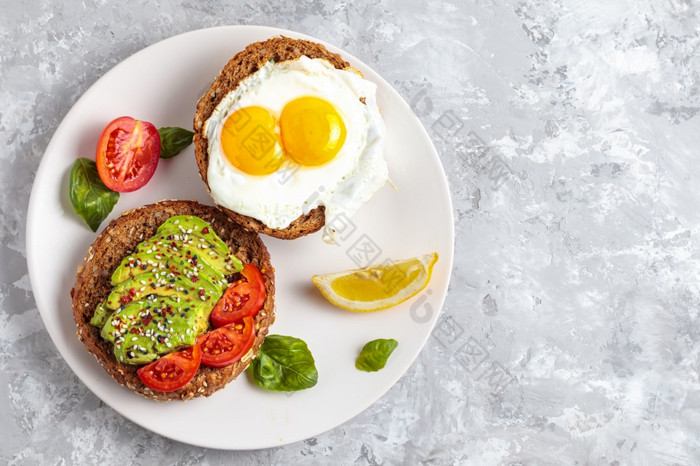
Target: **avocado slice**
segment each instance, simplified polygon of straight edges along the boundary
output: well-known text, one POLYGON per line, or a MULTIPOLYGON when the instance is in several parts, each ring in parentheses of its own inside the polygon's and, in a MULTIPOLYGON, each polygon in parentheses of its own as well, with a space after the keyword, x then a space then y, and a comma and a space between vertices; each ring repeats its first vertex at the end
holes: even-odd
POLYGON ((103 327, 111 315, 112 315, 113 311, 107 308, 104 303, 100 303, 95 309, 94 314, 91 320, 90 319, 90 324, 97 327, 103 327))
POLYGON ((205 280, 198 280, 194 282, 183 275, 176 275, 171 272, 164 271, 160 272, 149 272, 124 281, 115 287, 107 298, 105 305, 108 309, 117 310, 121 306, 150 295, 165 296, 171 296, 187 302, 196 301, 210 302, 212 309, 222 294, 222 289, 205 280))
POLYGON ((120 265, 114 272, 111 278, 111 284, 115 286, 128 279, 146 273, 167 270, 179 273, 185 275, 195 273, 201 279, 209 281, 213 284, 223 287, 227 286, 227 282, 223 273, 213 267, 204 261, 194 261, 181 251, 170 254, 160 254, 155 252, 135 254, 125 258, 120 265))
POLYGON ((156 236, 166 237, 169 236, 196 236, 195 241, 199 241, 199 237, 203 239, 214 249, 223 255, 228 255, 231 253, 228 245, 217 236, 213 228, 209 224, 197 217, 184 215, 171 217, 162 224, 156 232, 156 236))
POLYGON ((206 331, 208 324, 208 314, 200 311, 207 305, 199 300, 185 306, 170 297, 161 296, 135 301, 114 312, 104 325, 100 336, 114 344, 114 355, 120 363, 141 364, 156 360, 163 354, 174 351, 182 347, 193 345, 197 337, 206 331))
POLYGON ((189 259, 199 262, 203 261, 209 263, 207 264, 226 275, 240 271, 242 267, 241 261, 231 254, 223 254, 211 247, 209 243, 205 242, 195 242, 191 238, 187 240, 171 239, 167 236, 158 236, 146 241, 140 243, 135 254, 149 254, 154 253, 161 257, 165 255, 178 254, 189 259))

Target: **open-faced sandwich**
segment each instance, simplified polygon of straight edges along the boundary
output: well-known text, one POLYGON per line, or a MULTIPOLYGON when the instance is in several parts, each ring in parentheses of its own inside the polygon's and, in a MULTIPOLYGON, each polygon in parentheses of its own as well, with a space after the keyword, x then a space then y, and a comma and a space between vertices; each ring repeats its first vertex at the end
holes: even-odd
POLYGON ((248 231, 217 208, 190 201, 162 201, 126 212, 111 222, 94 241, 77 273, 71 293, 78 337, 116 381, 143 396, 158 400, 184 400, 199 396, 209 396, 237 377, 256 355, 274 319, 274 273, 266 247, 256 233, 248 231))
POLYGON ((198 103, 194 121, 195 153, 200 174, 215 203, 237 222, 254 231, 285 239, 293 239, 316 231, 340 215, 350 216, 388 180, 387 166, 383 157, 385 129, 376 100, 376 85, 366 79, 344 59, 317 43, 283 37, 278 37, 249 45, 230 60, 198 103))

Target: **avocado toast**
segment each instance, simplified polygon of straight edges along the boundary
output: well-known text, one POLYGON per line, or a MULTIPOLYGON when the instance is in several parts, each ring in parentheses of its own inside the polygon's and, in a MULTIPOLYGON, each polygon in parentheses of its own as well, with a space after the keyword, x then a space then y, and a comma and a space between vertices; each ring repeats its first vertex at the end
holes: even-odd
POLYGON ((195 201, 163 201, 126 212, 109 224, 95 240, 78 270, 71 294, 78 337, 106 370, 116 381, 143 396, 161 401, 184 400, 199 396, 209 396, 239 375, 256 355, 274 319, 274 273, 267 250, 257 234, 246 230, 218 209, 195 201), (138 352, 144 336, 139 333, 153 334, 151 314, 127 331, 109 323, 119 320, 107 318, 120 312, 126 317, 152 307, 154 316, 171 310, 172 302, 178 302, 172 307, 183 316, 171 324, 182 336, 160 339, 152 345, 175 349, 193 344, 194 338, 208 328, 208 314, 227 285, 243 264, 253 264, 260 270, 265 286, 266 296, 262 307, 255 317, 255 338, 251 350, 240 360, 220 369, 202 365, 189 383, 176 390, 167 392, 154 390, 146 386, 136 373, 139 367, 158 357, 147 351, 138 352), (196 257, 196 250, 188 252, 188 248, 179 243, 178 231, 173 229, 178 220, 167 220, 177 216, 191 216, 190 222, 206 222, 193 226, 215 230, 196 237, 204 244, 203 249, 214 258, 208 263, 216 263, 216 268, 201 263, 194 276, 179 268, 177 257, 196 257), (177 291, 167 296, 150 296, 148 291, 167 286, 158 276, 164 275, 163 255, 170 258, 166 269, 173 272, 172 279, 177 291), (157 238, 170 240, 176 248, 168 253, 155 248, 157 238), (192 313, 190 308, 205 309, 204 313, 192 313), (230 261, 222 259, 228 250, 232 256, 230 261), (129 346, 124 342, 125 338, 136 343, 129 346), (197 291, 187 297, 188 289, 197 291), (216 244, 218 237, 226 244, 216 244))

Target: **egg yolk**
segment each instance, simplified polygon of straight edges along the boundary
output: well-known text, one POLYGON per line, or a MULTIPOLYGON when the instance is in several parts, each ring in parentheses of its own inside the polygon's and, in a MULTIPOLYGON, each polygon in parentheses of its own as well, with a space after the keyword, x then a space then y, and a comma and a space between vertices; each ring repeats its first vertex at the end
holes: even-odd
POLYGON ((230 115, 225 122, 221 134, 221 142, 224 154, 233 165, 245 173, 253 175, 265 175, 275 172, 282 164, 284 157, 279 145, 279 140, 276 130, 276 121, 273 115, 266 109, 258 106, 252 106, 239 109, 230 115))
POLYGON ((343 120, 334 107, 325 100, 315 97, 308 96, 295 99, 286 104, 282 111, 279 121, 280 131, 280 138, 285 154, 296 163, 306 166, 316 166, 321 165, 333 159, 342 147, 346 136, 346 130, 343 120))

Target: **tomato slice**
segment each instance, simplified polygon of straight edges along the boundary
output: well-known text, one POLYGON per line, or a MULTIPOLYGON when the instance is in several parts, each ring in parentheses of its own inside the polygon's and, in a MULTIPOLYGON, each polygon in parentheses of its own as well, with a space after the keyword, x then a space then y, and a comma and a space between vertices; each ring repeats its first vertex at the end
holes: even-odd
POLYGON ((107 125, 100 136, 96 151, 96 161, 98 173, 101 179, 108 188, 120 192, 129 192, 139 189, 150 180, 154 173, 160 158, 161 143, 159 133, 153 124, 126 116, 114 120, 107 125))
POLYGON ((137 373, 140 379, 149 387, 155 390, 166 392, 173 391, 183 387, 194 377, 200 365, 202 358, 202 349, 197 344, 181 351, 169 354, 139 369, 137 373))
POLYGON ((264 303, 266 295, 264 280, 258 268, 253 264, 246 264, 241 271, 243 278, 230 284, 223 296, 216 305, 211 314, 211 319, 212 325, 216 328, 220 327, 240 321, 244 317, 254 317, 262 307, 264 303))
POLYGON ((254 284, 260 288, 264 293, 265 287, 264 280, 260 271, 254 264, 249 263, 243 266, 241 273, 248 283, 254 284))
POLYGON ((212 367, 218 368, 227 366, 241 359, 253 345, 255 339, 254 322, 252 317, 244 317, 241 322, 227 325, 211 331, 199 337, 197 341, 202 351, 202 364, 212 367))

